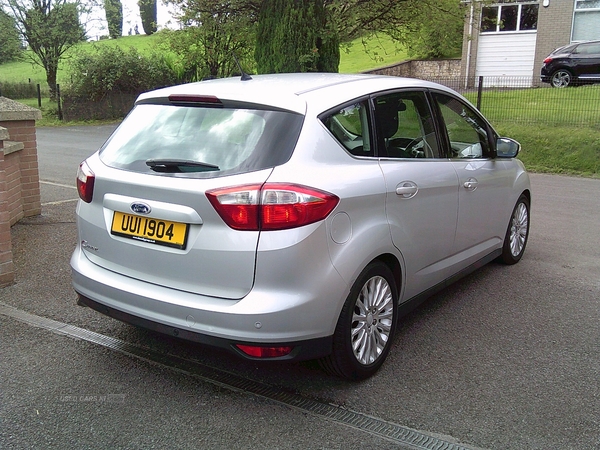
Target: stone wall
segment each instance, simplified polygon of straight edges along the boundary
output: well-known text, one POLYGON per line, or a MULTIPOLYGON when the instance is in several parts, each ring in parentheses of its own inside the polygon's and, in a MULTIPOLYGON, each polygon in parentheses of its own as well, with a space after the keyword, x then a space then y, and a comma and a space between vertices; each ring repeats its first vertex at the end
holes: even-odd
POLYGON ((364 72, 365 73, 416 78, 428 80, 432 79, 449 78, 456 78, 460 77, 461 71, 461 59, 443 59, 441 60, 411 60, 388 66, 364 72))
POLYGON ((6 286, 14 281, 14 266, 12 260, 12 249, 10 227, 23 217, 41 214, 41 206, 35 122, 41 118, 40 111, 0 96, 0 286, 6 286))

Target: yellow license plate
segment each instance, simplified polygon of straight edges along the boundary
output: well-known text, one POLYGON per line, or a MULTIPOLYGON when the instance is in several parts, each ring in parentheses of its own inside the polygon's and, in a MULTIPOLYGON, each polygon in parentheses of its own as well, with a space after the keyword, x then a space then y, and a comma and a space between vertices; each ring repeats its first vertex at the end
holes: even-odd
POLYGON ((188 225, 181 223, 162 220, 141 216, 122 213, 116 211, 114 214, 111 229, 111 234, 149 243, 172 247, 180 249, 185 249, 188 233, 188 225))

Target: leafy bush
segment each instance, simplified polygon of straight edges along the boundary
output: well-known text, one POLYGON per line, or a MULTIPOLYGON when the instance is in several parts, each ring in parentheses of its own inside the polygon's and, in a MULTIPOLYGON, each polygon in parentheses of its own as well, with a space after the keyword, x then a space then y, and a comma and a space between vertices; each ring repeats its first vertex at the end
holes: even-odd
POLYGON ((75 55, 70 64, 71 83, 63 91, 63 113, 65 120, 93 120, 122 118, 129 112, 137 95, 145 91, 176 84, 177 79, 167 60, 160 54, 141 55, 133 46, 127 51, 117 46, 94 46, 92 51, 81 52, 75 55))
POLYGON ((110 94, 118 93, 131 94, 137 94, 160 87, 176 84, 176 78, 166 59, 162 55, 154 54, 146 56, 142 55, 133 47, 126 51, 120 47, 104 46, 95 46, 92 52, 80 52, 72 60, 70 65, 71 83, 64 92, 70 96, 85 98, 91 101, 98 101, 110 94))
MULTIPOLYGON (((0 85, 0 94, 5 97, 15 100, 20 99, 33 98, 37 97, 37 85, 33 83, 21 82, 2 82, 0 85)), ((48 94, 46 86, 42 91, 41 94, 47 96, 48 94)))

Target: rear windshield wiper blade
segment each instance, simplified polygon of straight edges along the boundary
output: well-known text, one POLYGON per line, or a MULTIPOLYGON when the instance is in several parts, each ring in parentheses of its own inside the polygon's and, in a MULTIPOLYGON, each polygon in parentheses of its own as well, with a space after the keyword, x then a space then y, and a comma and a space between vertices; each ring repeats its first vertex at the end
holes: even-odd
POLYGON ((146 159, 146 165, 156 172, 176 173, 189 172, 211 171, 220 170, 219 166, 207 163, 195 161, 178 159, 146 159))

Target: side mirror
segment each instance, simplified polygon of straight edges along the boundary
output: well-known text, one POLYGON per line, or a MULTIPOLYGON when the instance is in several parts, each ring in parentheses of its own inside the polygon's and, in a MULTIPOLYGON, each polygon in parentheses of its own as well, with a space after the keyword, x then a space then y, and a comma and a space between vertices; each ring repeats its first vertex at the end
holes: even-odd
POLYGON ((522 146, 516 141, 510 138, 502 137, 497 139, 496 144, 496 157, 501 158, 515 158, 518 154, 522 146))

